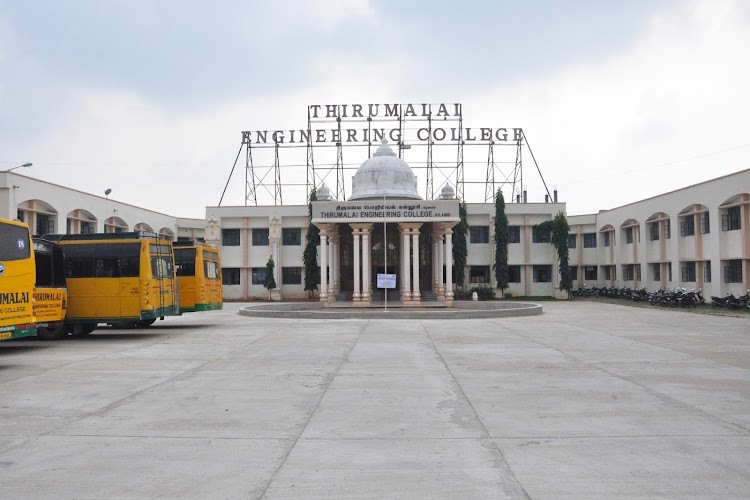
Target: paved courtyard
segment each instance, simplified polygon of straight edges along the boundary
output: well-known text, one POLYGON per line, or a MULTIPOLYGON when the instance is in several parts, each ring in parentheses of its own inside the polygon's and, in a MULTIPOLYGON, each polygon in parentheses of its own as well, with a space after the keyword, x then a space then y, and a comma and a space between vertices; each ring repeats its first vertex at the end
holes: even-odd
POLYGON ((225 304, 225 310, 170 318, 142 331, 101 329, 89 336, 45 343, 31 339, 0 343, 0 495, 4 498, 356 498, 745 497, 750 495, 750 320, 589 302, 545 303, 542 316, 495 319, 434 320, 321 320, 238 316, 239 304, 225 304))

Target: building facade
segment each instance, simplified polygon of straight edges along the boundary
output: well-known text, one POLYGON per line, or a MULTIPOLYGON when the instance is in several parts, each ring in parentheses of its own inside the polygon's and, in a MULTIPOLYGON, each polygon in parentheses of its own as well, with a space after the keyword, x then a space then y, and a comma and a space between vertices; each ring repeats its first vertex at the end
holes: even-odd
POLYGON ((144 230, 158 233, 170 239, 202 239, 205 235, 205 220, 199 219, 179 218, 109 199, 108 195, 99 196, 11 172, 0 172, 0 217, 21 220, 29 225, 34 235, 53 234, 71 234, 144 230))
MULTIPOLYGON (((750 286, 750 169, 590 215, 570 215, 569 263, 573 270, 574 286, 624 286, 651 290, 679 288, 702 289, 705 296, 745 293, 750 286)), ((421 200, 409 186, 414 181, 406 175, 406 183, 396 190, 391 173, 380 177, 391 180, 384 185, 375 177, 361 176, 359 192, 366 196, 345 201, 354 208, 382 203, 391 207, 432 206, 434 214, 388 216, 377 212, 354 219, 333 210, 345 200, 321 199, 311 220, 322 232, 317 242, 318 262, 328 270, 315 297, 336 298, 364 301, 378 293, 377 274, 395 274, 396 292, 408 301, 445 297, 456 286, 494 286, 494 205, 489 203, 467 203, 467 260, 464 282, 457 285, 447 240, 457 220, 454 209, 442 209, 440 205, 458 206, 449 193, 433 203, 421 200), (333 212, 335 216, 324 218, 322 212, 333 212)), ((225 300, 246 300, 269 297, 263 285, 268 257, 274 259, 277 288, 271 295, 279 299, 305 299, 303 253, 310 218, 307 205, 265 206, 208 206, 205 220, 174 217, 11 172, 0 172, 0 217, 19 218, 29 224, 35 234, 151 230, 175 239, 205 240, 221 248, 225 300)), ((538 225, 567 210, 562 202, 532 203, 511 199, 506 205, 509 228, 510 295, 524 296, 551 296, 559 294, 559 273, 556 251, 538 225)))
POLYGON ((703 290, 705 296, 722 296, 729 293, 744 294, 750 286, 750 169, 739 172, 592 215, 569 216, 570 234, 570 264, 573 268, 574 286, 620 286, 634 288, 645 287, 649 290, 680 288, 703 290))

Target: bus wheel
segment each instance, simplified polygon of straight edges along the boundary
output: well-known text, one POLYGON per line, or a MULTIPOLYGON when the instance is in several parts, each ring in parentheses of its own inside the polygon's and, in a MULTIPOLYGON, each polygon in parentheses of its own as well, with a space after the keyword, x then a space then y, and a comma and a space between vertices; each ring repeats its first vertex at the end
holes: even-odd
POLYGON ((131 329, 136 327, 137 326, 137 322, 131 321, 120 321, 122 322, 117 322, 111 323, 111 327, 114 329, 131 329))
POLYGON ((97 325, 89 323, 84 323, 82 324, 74 324, 72 331, 73 335, 84 335, 89 334, 94 331, 97 325))
POLYGON ((40 339, 45 340, 57 340, 61 339, 67 335, 67 331, 64 325, 59 325, 52 328, 42 327, 38 327, 37 331, 37 335, 40 339))
POLYGON ((156 320, 155 318, 151 319, 138 321, 136 323, 136 327, 139 328, 145 328, 153 324, 156 320))

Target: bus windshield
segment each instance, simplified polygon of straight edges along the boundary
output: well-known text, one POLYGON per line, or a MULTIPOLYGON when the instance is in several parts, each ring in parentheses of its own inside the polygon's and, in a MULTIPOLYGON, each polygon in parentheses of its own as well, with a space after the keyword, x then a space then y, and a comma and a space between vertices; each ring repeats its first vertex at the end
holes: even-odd
POLYGON ((3 243, 0 247, 0 261, 9 261, 27 259, 31 256, 31 248, 29 238, 29 230, 25 227, 8 224, 0 224, 0 239, 3 243))

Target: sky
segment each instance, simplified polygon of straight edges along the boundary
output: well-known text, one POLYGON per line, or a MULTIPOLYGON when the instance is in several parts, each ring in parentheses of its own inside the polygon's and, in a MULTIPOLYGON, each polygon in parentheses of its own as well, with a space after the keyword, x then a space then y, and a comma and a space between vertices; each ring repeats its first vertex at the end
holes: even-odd
MULTIPOLYGON (((309 104, 462 103, 464 127, 522 127, 529 146, 523 153, 523 174, 530 201, 544 201, 540 179, 566 203, 568 215, 595 213, 750 167, 750 2, 741 0, 515 1, 276 0, 272 1, 79 0, 71 3, 52 0, 0 0, 0 171, 33 161, 18 173, 102 196, 111 188, 110 198, 179 217, 204 218, 207 205, 245 205, 245 156, 235 166, 243 130, 305 129, 309 104)), ((283 154, 282 184, 305 183, 305 159, 283 154)), ((476 147, 465 165, 465 180, 484 181, 488 151, 476 147)), ((273 163, 272 150, 254 152, 258 176, 273 163)), ((496 152, 499 179, 516 155, 496 152)), ((466 188, 466 201, 484 202, 484 187, 466 188)), ((425 162, 424 152, 406 150, 404 159, 416 166, 425 162)), ((304 193, 286 192, 284 204, 306 204, 304 193)), ((260 188, 257 202, 273 204, 272 193, 260 188)), ((367 156, 352 153, 345 160, 357 165, 367 156)), ((415 168, 422 193, 426 171, 415 168)))

